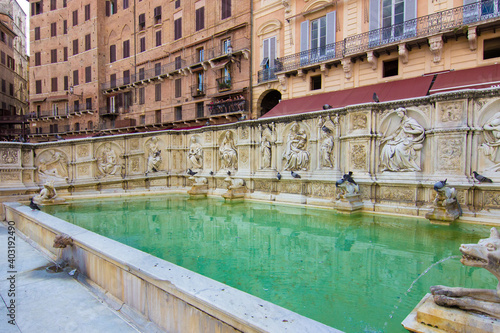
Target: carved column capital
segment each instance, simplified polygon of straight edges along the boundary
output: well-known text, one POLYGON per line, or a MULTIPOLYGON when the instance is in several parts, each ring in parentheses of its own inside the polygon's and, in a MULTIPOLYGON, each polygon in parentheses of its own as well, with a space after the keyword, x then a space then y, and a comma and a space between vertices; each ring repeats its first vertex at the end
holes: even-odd
POLYGON ((402 43, 398 45, 398 51, 399 57, 404 65, 408 63, 408 50, 406 47, 406 43, 402 43))
POLYGON ((477 27, 473 26, 475 27, 469 27, 468 29, 468 33, 467 37, 469 42, 469 47, 471 51, 473 51, 477 49, 477 27))
POLYGON ((352 76, 352 61, 350 57, 348 58, 341 59, 341 64, 342 64, 346 79, 350 79, 352 76))
POLYGON ((375 52, 373 51, 367 51, 366 53, 368 62, 371 66, 373 70, 376 70, 377 68, 377 63, 378 65, 377 58, 378 58, 375 52))
POLYGON ((434 57, 433 60, 436 64, 437 63, 441 61, 441 56, 443 45, 442 35, 436 35, 438 36, 433 36, 428 38, 429 44, 429 48, 434 57))

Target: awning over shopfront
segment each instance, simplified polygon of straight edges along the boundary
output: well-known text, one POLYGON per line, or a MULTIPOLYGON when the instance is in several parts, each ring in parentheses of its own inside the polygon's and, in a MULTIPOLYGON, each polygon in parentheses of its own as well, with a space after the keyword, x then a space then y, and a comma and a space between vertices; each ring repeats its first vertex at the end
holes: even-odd
POLYGON ((437 75, 436 79, 430 91, 430 94, 442 93, 459 90, 472 89, 500 88, 500 65, 492 65, 490 66, 486 66, 462 70, 453 71, 437 75))
POLYGON ((323 110, 323 105, 328 104, 332 108, 339 108, 352 105, 374 102, 373 97, 375 92, 380 102, 392 101, 426 96, 434 76, 424 76, 415 78, 388 82, 367 86, 337 91, 309 96, 281 101, 278 105, 262 116, 262 118, 296 114, 309 112, 323 110))

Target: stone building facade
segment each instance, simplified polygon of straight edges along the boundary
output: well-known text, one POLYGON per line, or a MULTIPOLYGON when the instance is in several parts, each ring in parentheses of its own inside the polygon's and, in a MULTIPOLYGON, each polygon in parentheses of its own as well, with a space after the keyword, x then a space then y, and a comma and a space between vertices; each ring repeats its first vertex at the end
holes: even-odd
POLYGON ((203 125, 224 123, 246 117, 249 109, 250 90, 250 2, 240 0, 200 1, 133 1, 127 0, 78 2, 62 0, 30 1, 32 7, 31 26, 31 104, 30 109, 31 139, 35 141, 50 141, 56 136, 76 137, 115 133, 146 131, 157 129, 197 127, 203 125))
POLYGON ((26 133, 26 126, 24 116, 27 112, 28 106, 28 60, 26 48, 26 15, 16 1, 10 0, 0 2, 0 77, 1 81, 0 92, 0 139, 5 140, 18 140, 25 137, 26 133))

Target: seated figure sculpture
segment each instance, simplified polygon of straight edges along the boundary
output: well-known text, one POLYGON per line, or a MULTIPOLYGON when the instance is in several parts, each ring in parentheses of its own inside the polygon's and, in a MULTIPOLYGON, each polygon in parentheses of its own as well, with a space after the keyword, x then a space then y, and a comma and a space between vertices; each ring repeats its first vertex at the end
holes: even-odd
POLYGON ((54 182, 52 181, 48 181, 44 184, 44 188, 40 191, 40 194, 35 196, 33 199, 34 202, 39 204, 45 201, 53 200, 57 197, 57 193, 54 187, 54 182))
POLYGON ((457 307, 464 310, 470 310, 484 313, 495 318, 500 319, 500 235, 496 228, 491 228, 490 234, 489 238, 480 240, 477 244, 461 244, 460 251, 463 255, 461 261, 463 265, 484 268, 492 273, 499 281, 497 289, 478 289, 455 287, 449 287, 438 285, 430 288, 434 301, 438 305, 448 307, 457 307))

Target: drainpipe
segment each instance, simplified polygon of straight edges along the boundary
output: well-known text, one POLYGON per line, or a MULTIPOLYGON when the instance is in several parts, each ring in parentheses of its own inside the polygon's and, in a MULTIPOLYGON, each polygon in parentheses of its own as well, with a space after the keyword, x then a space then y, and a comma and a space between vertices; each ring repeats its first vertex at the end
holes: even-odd
MULTIPOLYGON (((136 44, 137 37, 137 33, 136 28, 137 30, 136 21, 136 0, 134 0, 134 8, 133 13, 134 17, 133 21, 134 29, 134 75, 135 81, 137 78, 137 42, 136 44)), ((134 87, 134 104, 137 103, 137 89, 138 88, 134 87)))
POLYGON ((253 1, 254 0, 250 1, 250 23, 251 21, 250 28, 250 54, 249 59, 250 63, 249 70, 249 79, 250 77, 249 84, 249 119, 253 119, 253 114, 252 110, 253 106, 253 56, 253 42, 254 38, 253 29, 254 24, 253 11, 253 1))

